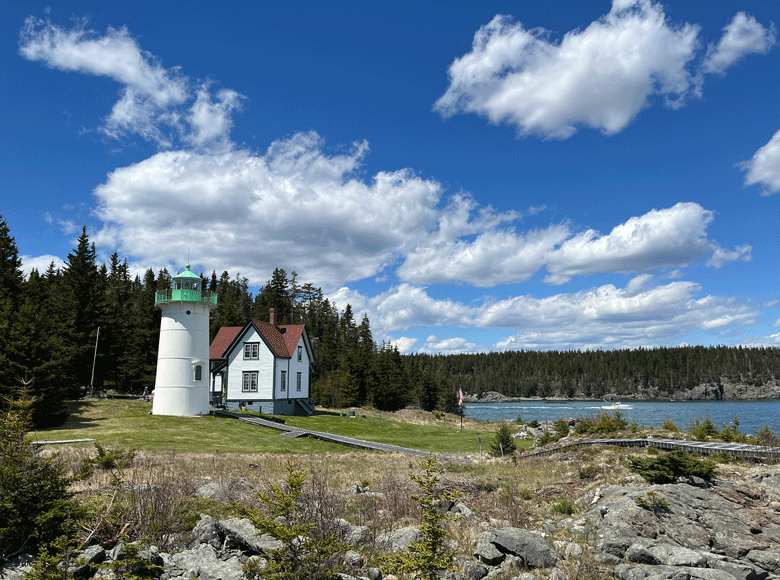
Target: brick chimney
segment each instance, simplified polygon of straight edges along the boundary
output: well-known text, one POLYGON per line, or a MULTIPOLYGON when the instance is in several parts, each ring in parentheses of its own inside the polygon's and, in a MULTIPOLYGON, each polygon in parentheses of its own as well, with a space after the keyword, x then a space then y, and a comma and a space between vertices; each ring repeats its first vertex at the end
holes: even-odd
POLYGON ((270 324, 274 326, 276 326, 276 315, 274 307, 269 309, 270 324))

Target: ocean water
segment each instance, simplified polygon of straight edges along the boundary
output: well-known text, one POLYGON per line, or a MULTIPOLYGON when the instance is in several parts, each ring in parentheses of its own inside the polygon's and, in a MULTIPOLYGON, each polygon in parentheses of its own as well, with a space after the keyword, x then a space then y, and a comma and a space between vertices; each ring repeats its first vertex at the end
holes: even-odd
MULTIPOLYGON (((719 429, 726 425, 731 425, 735 416, 739 418, 739 429, 740 433, 755 434, 767 424, 776 434, 780 435, 780 401, 678 401, 646 402, 620 401, 631 407, 619 410, 629 422, 635 421, 639 425, 644 427, 659 428, 668 417, 681 429, 687 431, 697 418, 701 420, 708 416, 719 429)), ((519 417, 526 422, 533 420, 542 421, 563 418, 593 417, 601 413, 614 413, 614 410, 605 410, 603 401, 523 401, 502 403, 465 403, 465 417, 488 421, 515 420, 519 417)))

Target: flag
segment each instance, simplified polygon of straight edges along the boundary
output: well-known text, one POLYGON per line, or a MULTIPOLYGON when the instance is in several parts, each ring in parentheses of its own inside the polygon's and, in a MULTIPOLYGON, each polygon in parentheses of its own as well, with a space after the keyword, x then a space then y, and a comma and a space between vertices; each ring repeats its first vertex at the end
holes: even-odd
POLYGON ((463 393, 462 388, 459 388, 459 394, 458 392, 459 398, 459 406, 462 406, 463 404, 463 400, 464 396, 463 393))

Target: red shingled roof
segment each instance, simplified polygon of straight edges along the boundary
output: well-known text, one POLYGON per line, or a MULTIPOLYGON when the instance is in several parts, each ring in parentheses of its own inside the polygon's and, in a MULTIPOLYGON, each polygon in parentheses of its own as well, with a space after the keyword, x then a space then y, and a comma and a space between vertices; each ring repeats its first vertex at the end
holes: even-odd
POLYGON ((219 359, 223 358, 225 351, 230 345, 243 328, 242 326, 237 326, 233 327, 221 327, 211 344, 209 350, 209 359, 219 359))
POLYGON ((252 322, 264 338, 275 356, 285 358, 290 358, 291 355, 287 347, 287 344, 283 335, 277 327, 267 322, 263 322, 253 318, 251 322, 252 322))
MULTIPOLYGON (((292 325, 276 326, 253 318, 251 322, 262 336, 275 356, 283 358, 292 358, 304 329, 306 325, 292 325)), ((224 358, 225 352, 238 336, 246 327, 221 327, 210 346, 209 353, 209 359, 219 359, 224 358)))
POLYGON ((280 330, 284 329, 282 332, 290 357, 295 356, 296 347, 306 325, 287 325, 285 326, 279 326, 280 330))

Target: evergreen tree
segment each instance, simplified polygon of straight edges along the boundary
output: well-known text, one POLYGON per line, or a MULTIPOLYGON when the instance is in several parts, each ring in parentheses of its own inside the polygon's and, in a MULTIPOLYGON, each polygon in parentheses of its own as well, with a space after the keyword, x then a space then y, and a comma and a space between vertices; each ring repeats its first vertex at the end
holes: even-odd
POLYGON ((442 571, 454 571, 454 552, 445 543, 446 533, 442 522, 453 518, 441 510, 441 503, 454 500, 458 494, 440 488, 437 473, 436 457, 430 456, 425 460, 419 461, 418 465, 423 471, 421 475, 413 474, 409 477, 420 487, 421 493, 412 495, 412 499, 418 502, 422 510, 423 515, 420 527, 420 538, 410 544, 406 552, 395 552, 382 558, 384 571, 394 574, 413 574, 415 578, 426 580, 437 580, 443 576, 442 571))
POLYGON ((372 403, 377 409, 393 411, 404 407, 407 403, 407 382, 403 367, 403 362, 396 346, 384 345, 377 354, 375 366, 376 384, 372 394, 372 403))
POLYGON ((5 220, 0 215, 0 395, 10 395, 10 389, 18 377, 21 369, 18 364, 18 357, 14 343, 10 339, 17 317, 23 281, 23 274, 21 268, 21 260, 18 255, 18 250, 5 220))
POLYGON ((63 272, 58 303, 64 317, 63 334, 67 358, 68 397, 76 398, 82 395, 89 384, 92 374, 92 365, 97 331, 103 312, 104 299, 103 286, 97 267, 95 247, 89 243, 86 227, 83 227, 76 250, 68 255, 68 260, 63 272))
POLYGON ((18 400, 5 400, 5 407, 0 414, 0 564, 4 563, 21 553, 35 551, 38 546, 53 541, 58 537, 69 532, 79 508, 68 490, 68 480, 64 475, 62 466, 55 459, 43 457, 27 438, 27 433, 32 426, 31 419, 33 401, 24 391, 18 400))
POLYGON ((126 260, 120 261, 116 251, 110 258, 109 268, 105 278, 106 296, 106 308, 100 325, 101 329, 97 360, 97 376, 104 377, 107 385, 119 392, 129 392, 132 388, 132 372, 134 353, 130 352, 131 340, 131 331, 133 291, 126 260))
POLYGON ((36 270, 31 271, 25 284, 22 301, 19 308, 19 314, 9 339, 15 346, 16 365, 20 376, 30 381, 28 389, 34 401, 32 417, 35 426, 40 428, 60 424, 66 419, 67 415, 64 405, 66 394, 67 377, 65 371, 67 364, 66 353, 57 321, 61 318, 55 308, 55 292, 59 285, 59 275, 52 264, 44 277, 40 276, 36 270))
POLYGON ((491 455, 498 457, 502 457, 505 455, 512 455, 516 450, 516 442, 512 436, 512 432, 509 423, 503 420, 499 422, 494 439, 490 446, 489 451, 491 455))
MULTIPOLYGON (((247 508, 234 504, 234 508, 251 522, 261 533, 270 535, 280 543, 281 547, 269 550, 267 567, 259 569, 256 562, 250 561, 244 567, 245 574, 251 578, 261 578, 271 580, 327 580, 338 577, 340 570, 330 558, 344 548, 333 529, 319 529, 305 503, 305 488, 306 472, 293 462, 288 460, 286 467, 287 473, 285 485, 270 484, 268 490, 257 493, 262 508, 247 508)), ((319 505, 316 509, 320 512, 325 506, 319 505)))

